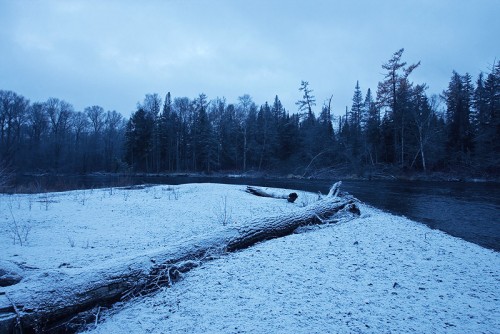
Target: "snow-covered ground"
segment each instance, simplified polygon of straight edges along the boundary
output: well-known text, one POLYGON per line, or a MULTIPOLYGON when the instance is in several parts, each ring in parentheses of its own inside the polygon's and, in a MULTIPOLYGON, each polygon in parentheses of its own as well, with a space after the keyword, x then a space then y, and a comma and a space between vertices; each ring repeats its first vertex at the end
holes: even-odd
POLYGON ((1 259, 7 259, 16 263, 26 270, 26 275, 42 270, 66 267, 71 268, 80 268, 143 253, 170 243, 188 238, 195 235, 224 229, 235 223, 260 215, 266 215, 294 210, 316 199, 317 195, 298 192, 301 196, 296 205, 290 205, 285 201, 255 197, 244 192, 247 186, 231 186, 216 184, 187 184, 180 186, 154 186, 138 187, 134 189, 112 188, 51 193, 36 195, 0 195, 0 245, 1 259), (226 211, 226 222, 222 219, 226 211))
MULTIPOLYGON (((361 218, 333 225, 303 229, 297 234, 264 242, 243 251, 224 255, 187 273, 182 281, 151 296, 136 299, 100 313, 103 322, 88 331, 94 333, 355 333, 500 333, 500 257, 498 253, 447 235, 402 217, 398 217, 361 204, 361 218)), ((102 189, 38 195, 0 195, 0 259, 18 264, 26 277, 47 269, 98 266, 143 253, 155 248, 196 235, 225 229, 231 225, 261 216, 292 211, 315 200, 317 195, 300 192, 296 203, 253 196, 244 192, 245 186, 209 184, 190 184, 178 186, 159 186, 134 189, 102 189), (22 247, 15 231, 21 235, 22 247), (28 231, 26 240, 21 232, 28 231)), ((286 193, 290 191, 276 189, 272 191, 286 193)))

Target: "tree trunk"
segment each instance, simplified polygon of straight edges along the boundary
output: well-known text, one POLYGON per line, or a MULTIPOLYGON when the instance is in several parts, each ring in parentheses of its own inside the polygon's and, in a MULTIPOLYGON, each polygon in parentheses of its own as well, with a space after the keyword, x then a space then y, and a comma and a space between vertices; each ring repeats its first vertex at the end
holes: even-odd
POLYGON ((422 135, 422 131, 420 129, 419 134, 419 140, 420 148, 422 163, 423 169, 425 173, 426 171, 426 164, 424 152, 424 147, 422 135))
POLYGON ((279 199, 285 199, 289 202, 293 203, 298 198, 298 194, 294 192, 288 194, 288 195, 276 193, 272 193, 264 190, 261 188, 251 186, 247 186, 246 192, 261 197, 267 197, 279 199))
POLYGON ((0 333, 21 332, 25 333, 36 332, 54 333, 63 332, 74 332, 82 325, 96 320, 101 306, 107 307, 118 301, 152 292, 163 286, 168 286, 180 278, 182 274, 223 253, 243 249, 262 241, 287 235, 301 226, 335 221, 335 214, 340 213, 359 216, 359 211, 352 197, 338 197, 340 182, 333 186, 328 196, 292 213, 266 217, 250 221, 221 232, 196 237, 166 246, 160 250, 147 253, 140 256, 125 258, 85 269, 67 268, 52 270, 32 276, 17 284, 0 290, 0 333))
POLYGON ((245 125, 244 132, 244 139, 243 156, 243 171, 246 172, 247 153, 247 129, 245 125))

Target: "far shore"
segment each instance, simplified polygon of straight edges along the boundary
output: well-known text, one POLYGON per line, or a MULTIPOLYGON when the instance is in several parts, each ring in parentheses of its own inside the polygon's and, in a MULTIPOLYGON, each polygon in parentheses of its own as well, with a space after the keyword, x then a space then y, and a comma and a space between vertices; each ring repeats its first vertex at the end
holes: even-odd
POLYGON ((148 177, 152 182, 156 178, 190 178, 197 179, 202 178, 241 179, 292 180, 339 180, 362 181, 375 181, 379 180, 392 181, 443 182, 500 183, 500 179, 495 176, 485 176, 461 175, 457 173, 445 173, 441 172, 421 173, 414 172, 402 173, 395 173, 379 172, 359 174, 349 173, 344 170, 337 171, 331 170, 325 172, 317 173, 313 175, 301 175, 290 173, 285 173, 254 171, 243 172, 239 171, 208 172, 153 172, 149 173, 143 172, 99 172, 76 174, 46 172, 32 173, 10 173, 5 186, 0 188, 0 192, 7 193, 33 193, 51 191, 64 191, 91 188, 131 186, 137 184, 137 180, 148 177), (102 179, 102 186, 95 184, 87 187, 83 179, 102 179))

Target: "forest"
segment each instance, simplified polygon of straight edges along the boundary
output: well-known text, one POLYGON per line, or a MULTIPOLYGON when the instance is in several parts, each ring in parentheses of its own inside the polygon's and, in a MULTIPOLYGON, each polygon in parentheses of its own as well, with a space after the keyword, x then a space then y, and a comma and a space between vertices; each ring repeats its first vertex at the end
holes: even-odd
POLYGON ((107 111, 96 105, 78 111, 68 102, 53 97, 43 102, 32 102, 27 98, 10 90, 0 90, 0 169, 14 173, 48 173, 87 174, 97 172, 122 173, 165 173, 184 172, 211 173, 255 172, 282 175, 292 174, 303 177, 323 177, 337 171, 357 177, 370 177, 390 173, 395 174, 416 173, 427 175, 434 173, 498 179, 500 160, 500 61, 496 61, 486 73, 479 73, 475 79, 468 73, 462 74, 453 71, 448 85, 440 95, 427 95, 427 83, 413 83, 412 74, 421 64, 407 64, 403 58, 404 49, 399 49, 382 66, 384 75, 375 92, 368 88, 364 94, 359 82, 355 82, 351 106, 340 112, 331 109, 332 97, 321 105, 317 105, 313 90, 308 81, 302 81, 298 88, 296 109, 292 111, 284 108, 278 96, 271 101, 258 104, 247 94, 240 96, 237 101, 229 102, 224 98, 209 99, 204 93, 192 98, 153 94, 146 95, 129 118, 116 111, 107 111))

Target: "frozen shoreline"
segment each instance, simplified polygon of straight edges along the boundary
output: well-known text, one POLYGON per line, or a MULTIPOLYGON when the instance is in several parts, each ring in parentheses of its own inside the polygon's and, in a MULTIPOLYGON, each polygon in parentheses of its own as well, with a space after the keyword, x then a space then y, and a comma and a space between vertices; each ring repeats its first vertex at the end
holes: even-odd
MULTIPOLYGON (((136 300, 102 313, 105 320, 92 332, 101 333, 148 332, 159 333, 167 331, 185 333, 280 333, 292 331, 299 333, 350 332, 444 332, 449 333, 478 332, 492 333, 500 332, 500 322, 496 317, 500 312, 500 254, 396 216, 361 204, 362 217, 343 223, 315 228, 283 238, 267 241, 243 251, 225 255, 189 272, 181 282, 152 296, 136 300)), ((299 202, 293 205, 282 201, 251 196, 243 192, 244 186, 205 184, 193 184, 172 187, 160 186, 134 190, 108 189, 53 194, 48 205, 36 195, 1 195, 1 259, 15 262, 26 268, 24 273, 27 277, 42 270, 55 270, 62 265, 68 269, 108 263, 184 237, 226 227, 216 218, 225 196, 232 223, 276 212, 291 211, 314 200, 316 195, 299 192, 299 202), (33 226, 25 246, 14 246, 9 231, 11 209, 18 222, 31 222, 33 226)))

